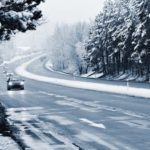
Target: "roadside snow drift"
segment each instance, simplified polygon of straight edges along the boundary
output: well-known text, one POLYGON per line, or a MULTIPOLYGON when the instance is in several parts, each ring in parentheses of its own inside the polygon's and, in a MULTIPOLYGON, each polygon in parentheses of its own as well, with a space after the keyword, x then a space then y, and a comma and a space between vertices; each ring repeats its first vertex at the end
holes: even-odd
POLYGON ((150 91, 149 89, 139 88, 130 87, 126 86, 127 87, 123 86, 110 85, 102 84, 98 83, 86 82, 75 80, 67 80, 55 78, 47 77, 31 73, 27 71, 27 67, 33 62, 43 56, 44 55, 40 55, 23 64, 16 69, 16 73, 21 76, 31 79, 48 83, 65 86, 74 88, 78 88, 83 89, 92 90, 104 92, 107 92, 119 94, 124 94, 126 95, 139 97, 150 98, 150 91))

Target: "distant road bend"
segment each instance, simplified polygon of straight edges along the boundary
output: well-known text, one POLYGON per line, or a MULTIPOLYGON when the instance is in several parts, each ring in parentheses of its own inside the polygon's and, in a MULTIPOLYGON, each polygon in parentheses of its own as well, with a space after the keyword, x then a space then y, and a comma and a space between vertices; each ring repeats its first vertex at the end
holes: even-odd
MULTIPOLYGON (((149 110, 150 103, 149 99, 128 96, 115 93, 109 93, 91 90, 77 88, 55 84, 54 85, 51 79, 55 77, 55 82, 59 83, 60 79, 65 81, 66 79, 75 82, 72 76, 63 75, 55 72, 51 72, 44 68, 40 59, 34 59, 34 61, 22 60, 22 68, 18 68, 16 72, 20 74, 18 70, 25 68, 27 69, 25 74, 29 76, 33 74, 37 75, 38 80, 24 77, 26 82, 25 87, 26 91, 16 91, 6 92, 5 88, 0 94, 1 96, 1 102, 6 106, 9 120, 20 130, 20 137, 28 148, 35 150, 149 150, 150 146, 149 137, 150 139, 150 108, 149 110), (48 77, 51 82, 42 82, 48 77), (28 61, 25 65, 24 61, 28 61)), ((89 83, 90 79, 85 79, 76 77, 76 80, 89 83)), ((17 67, 17 63, 10 64, 11 70, 16 70, 17 67)))

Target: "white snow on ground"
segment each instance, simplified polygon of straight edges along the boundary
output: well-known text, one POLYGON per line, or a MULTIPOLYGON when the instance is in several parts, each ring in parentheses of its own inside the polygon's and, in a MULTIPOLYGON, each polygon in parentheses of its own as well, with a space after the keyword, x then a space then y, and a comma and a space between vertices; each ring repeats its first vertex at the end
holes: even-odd
POLYGON ((102 73, 96 73, 93 71, 91 71, 86 74, 81 75, 81 77, 90 78, 96 78, 94 79, 102 77, 104 74, 102 73))
MULTIPOLYGON (((54 110, 50 109, 52 110, 52 113, 50 112, 45 111, 45 109, 41 107, 34 107, 28 108, 22 107, 24 108, 13 108, 7 109, 7 114, 9 115, 9 119, 12 123, 16 121, 17 121, 21 122, 19 124, 15 124, 18 129, 19 127, 19 131, 20 131, 18 136, 21 136, 21 140, 30 148, 27 149, 32 150, 59 150, 77 150, 78 148, 72 144, 72 143, 68 137, 66 137, 63 135, 57 133, 54 129, 52 124, 50 123, 46 123, 40 119, 39 120, 39 115, 45 117, 43 118, 48 119, 57 122, 62 125, 71 125, 76 123, 62 116, 54 115, 53 114, 52 116, 54 110), (28 123, 31 121, 36 123, 36 126, 31 123, 28 123), (26 132, 29 131, 30 131, 30 133, 26 132)), ((18 150, 16 149, 11 149, 13 150, 18 150)), ((9 150, 11 150, 10 149, 6 149, 9 150)))
POLYGON ((38 56, 16 68, 16 73, 27 78, 44 82, 59 85, 76 88, 91 90, 99 91, 104 92, 108 92, 113 93, 122 94, 139 97, 150 98, 150 91, 149 89, 139 88, 129 87, 113 85, 100 84, 100 83, 85 82, 76 80, 75 81, 71 80, 67 80, 55 78, 47 77, 31 73, 27 71, 27 67, 33 62, 38 59, 44 55, 40 55, 38 56))
POLYGON ((122 75, 117 78, 117 80, 121 80, 126 79, 129 75, 125 73, 125 74, 122 75))
POLYGON ((55 71, 51 68, 53 68, 53 65, 51 61, 50 60, 46 62, 45 65, 46 68, 51 71, 55 71))
POLYGON ((95 78, 96 79, 101 77, 105 74, 101 73, 96 73, 88 77, 91 78, 95 78))
POLYGON ((48 60, 46 64, 45 62, 45 68, 52 72, 55 72, 61 74, 68 75, 68 74, 64 72, 56 71, 53 69, 53 65, 50 60, 49 61, 48 60))
POLYGON ((94 71, 90 71, 86 74, 81 75, 81 77, 88 77, 92 75, 93 73, 94 75, 94 71))
MULTIPOLYGON (((81 77, 90 78, 96 78, 94 79, 102 77, 104 74, 102 73, 96 73, 93 71, 91 71, 86 74, 81 75, 81 77)), ((45 68, 52 72, 55 72, 61 74, 68 75, 68 73, 57 71, 56 72, 53 68, 53 65, 50 60, 49 61, 48 60, 46 64, 45 62, 45 68)))
POLYGON ((91 126, 99 128, 106 129, 106 128, 103 124, 97 123, 95 123, 87 119, 83 118, 82 118, 79 120, 90 125, 91 126))
POLYGON ((12 140, 10 139, 12 138, 2 136, 1 134, 0 136, 0 150, 19 150, 19 148, 17 144, 12 140))

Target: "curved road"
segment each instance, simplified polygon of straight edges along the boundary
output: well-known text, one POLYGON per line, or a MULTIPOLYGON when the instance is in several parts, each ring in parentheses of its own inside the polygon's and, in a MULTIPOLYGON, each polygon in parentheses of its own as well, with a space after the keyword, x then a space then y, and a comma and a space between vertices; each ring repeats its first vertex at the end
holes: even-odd
MULTIPOLYGON (((0 101, 6 106, 9 120, 15 127, 19 129, 19 136, 24 142, 27 148, 35 150, 149 150, 150 148, 150 103, 149 99, 139 98, 116 94, 112 94, 87 90, 73 88, 50 84, 28 79, 26 79, 25 91, 16 91, 8 92, 3 88, 5 85, 5 77, 1 74, 4 79, 1 79, 1 85, 0 101)), ((74 80, 72 76, 68 76, 49 71, 44 68, 41 60, 37 60, 28 67, 28 71, 41 75, 64 79, 70 79, 74 80)), ((10 69, 14 70, 18 64, 28 60, 29 59, 25 59, 10 65, 10 69)), ((78 78, 78 80, 90 81, 90 79, 86 79, 78 78)), ((97 81, 101 83, 105 81, 97 81)))

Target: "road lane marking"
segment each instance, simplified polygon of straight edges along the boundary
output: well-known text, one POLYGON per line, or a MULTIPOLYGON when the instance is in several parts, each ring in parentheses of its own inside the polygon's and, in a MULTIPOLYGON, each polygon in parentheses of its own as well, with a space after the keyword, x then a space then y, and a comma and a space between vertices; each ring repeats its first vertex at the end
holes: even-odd
POLYGON ((114 107, 106 105, 100 104, 99 101, 95 101, 93 102, 81 100, 73 98, 70 98, 68 97, 63 100, 59 101, 60 100, 56 101, 57 104, 62 105, 69 106, 81 109, 82 110, 88 111, 91 112, 98 112, 102 110, 110 111, 114 112, 118 112, 126 115, 138 118, 142 118, 147 117, 145 118, 150 118, 149 116, 143 113, 139 113, 124 109, 118 107, 114 107))
POLYGON ((93 113, 97 112, 97 110, 93 109, 94 108, 88 107, 83 105, 72 101, 73 102, 69 101, 69 102, 65 100, 57 100, 55 103, 62 106, 70 106, 70 107, 79 109, 85 111, 93 113))
POLYGON ((99 128, 106 129, 106 126, 105 125, 100 123, 96 123, 85 118, 81 118, 80 121, 81 121, 88 124, 88 125, 99 128))
POLYGON ((97 112, 96 108, 93 108, 93 106, 88 106, 83 104, 85 103, 81 100, 69 97, 64 95, 60 95, 52 93, 45 92, 43 91, 38 91, 42 94, 44 94, 50 96, 54 97, 53 96, 57 98, 58 99, 59 97, 59 100, 55 101, 56 104, 64 106, 70 106, 74 108, 78 108, 82 110, 94 113, 97 112), (60 100, 61 97, 63 100, 60 100), (69 100, 69 104, 68 102, 69 100))
POLYGON ((57 98, 65 98, 63 99, 67 98, 67 96, 55 94, 56 93, 52 93, 41 91, 39 91, 39 93, 44 94, 49 96, 53 96, 57 98))

